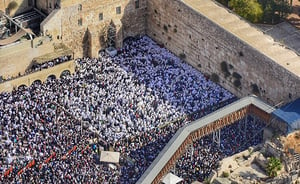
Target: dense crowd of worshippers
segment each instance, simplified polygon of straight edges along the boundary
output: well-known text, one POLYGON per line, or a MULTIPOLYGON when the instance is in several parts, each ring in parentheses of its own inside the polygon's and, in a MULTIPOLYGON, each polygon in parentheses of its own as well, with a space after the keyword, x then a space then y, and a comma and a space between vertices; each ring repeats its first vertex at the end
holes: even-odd
POLYGON ((181 184, 186 183, 186 184, 191 183, 194 181, 204 181, 209 178, 212 171, 217 169, 220 161, 224 158, 240 152, 245 150, 251 146, 255 146, 262 143, 263 137, 263 129, 266 125, 261 120, 256 117, 249 116, 235 123, 225 127, 221 129, 221 138, 220 145, 213 141, 212 134, 195 141, 191 144, 187 150, 176 162, 175 167, 173 171, 176 175, 184 178, 181 184))
POLYGON ((55 65, 57 65, 67 61, 70 61, 72 57, 71 55, 64 55, 66 56, 61 56, 52 60, 40 63, 38 63, 34 62, 32 66, 28 69, 26 70, 25 74, 27 74, 42 70, 43 69, 45 69, 53 67, 55 65))
POLYGON ((10 93, 0 93, 0 138, 1 160, 0 164, 1 182, 60 183, 95 182, 106 183, 135 183, 178 129, 178 128, 223 106, 235 99, 234 95, 218 85, 212 82, 192 67, 186 64, 166 49, 159 46, 147 36, 133 38, 124 43, 124 48, 120 50, 114 58, 102 52, 97 59, 84 58, 76 60, 77 66, 75 74, 64 76, 60 79, 50 79, 42 84, 37 82, 29 87, 17 89, 10 93), (105 149, 109 148, 121 152, 121 159, 118 168, 107 164, 98 164, 100 144, 91 144, 90 140, 96 137, 105 141, 105 149), (162 128, 167 122, 173 122, 162 128))
POLYGON ((47 61, 40 63, 33 62, 33 64, 27 69, 26 70, 23 74, 20 73, 16 76, 9 77, 5 78, 1 77, 0 79, 0 83, 15 79, 19 77, 25 76, 32 73, 43 70, 44 69, 50 68, 54 66, 71 60, 72 58, 72 56, 70 55, 64 55, 66 56, 61 56, 57 58, 47 61))

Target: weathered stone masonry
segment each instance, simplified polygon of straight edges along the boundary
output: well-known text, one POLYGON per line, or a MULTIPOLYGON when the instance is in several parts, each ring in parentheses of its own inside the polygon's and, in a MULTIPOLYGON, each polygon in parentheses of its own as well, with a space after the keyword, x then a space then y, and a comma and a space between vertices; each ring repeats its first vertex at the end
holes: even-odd
POLYGON ((258 87, 259 95, 265 100, 272 104, 276 104, 282 101, 287 102, 300 96, 300 81, 298 76, 296 76, 280 66, 270 59, 242 41, 238 38, 226 31, 202 15, 187 6, 182 1, 160 0, 148 0, 148 4, 147 29, 146 33, 155 40, 162 44, 177 55, 186 56, 185 61, 192 65, 201 71, 209 75, 216 74, 220 77, 220 84, 240 97, 245 96, 252 93, 255 85, 258 87), (222 61, 227 67, 227 71, 221 67, 222 61))
MULTIPOLYGON (((54 42, 62 42, 74 51, 74 57, 90 56, 94 57, 98 57, 98 51, 106 47, 106 45, 103 41, 107 32, 108 26, 112 23, 116 30, 116 47, 122 47, 123 39, 129 36, 141 35, 146 34, 158 42, 162 44, 171 51, 182 58, 187 62, 216 81, 239 97, 245 96, 252 93, 256 94, 273 105, 277 104, 281 102, 285 103, 300 97, 300 82, 299 75, 290 72, 259 51, 255 49, 198 12, 188 6, 184 2, 177 0, 138 0, 139 7, 135 8, 137 0, 88 0, 66 0, 60 1, 59 9, 53 10, 53 6, 59 1, 53 0, 48 0, 48 4, 41 0, 37 1, 38 8, 51 14, 41 23, 41 30, 44 35, 51 35, 54 42), (117 15, 116 11, 117 6, 121 8, 121 12, 117 15), (100 20, 101 12, 104 18, 100 20)), ((18 0, 18 7, 15 11, 25 11, 26 7, 30 4, 27 0, 18 0)), ((0 7, 3 11, 7 5, 2 3, 0 7)), ((228 21, 223 16, 221 20, 228 21)), ((35 5, 31 2, 31 6, 35 5)))

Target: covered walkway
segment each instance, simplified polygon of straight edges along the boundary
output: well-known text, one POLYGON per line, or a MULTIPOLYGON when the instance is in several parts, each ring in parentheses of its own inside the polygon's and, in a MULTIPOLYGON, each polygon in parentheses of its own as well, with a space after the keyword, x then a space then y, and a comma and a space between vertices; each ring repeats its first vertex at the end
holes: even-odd
POLYGON ((265 103, 255 96, 250 96, 239 100, 202 118, 191 123, 179 129, 173 137, 160 153, 138 181, 137 183, 142 184, 159 183, 161 179, 169 170, 173 164, 179 156, 185 149, 185 148, 193 139, 198 138, 213 132, 244 117, 248 114, 254 114, 262 118, 267 122, 270 122, 271 114, 275 109, 269 105, 265 103))

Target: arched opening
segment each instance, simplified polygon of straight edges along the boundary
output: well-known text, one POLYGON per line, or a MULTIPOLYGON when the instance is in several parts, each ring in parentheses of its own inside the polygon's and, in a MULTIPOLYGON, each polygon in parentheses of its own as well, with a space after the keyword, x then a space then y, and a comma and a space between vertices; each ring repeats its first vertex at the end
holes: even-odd
POLYGON ((56 76, 54 74, 49 76, 48 75, 47 80, 55 80, 56 78, 56 76))
POLYGON ((124 39, 123 40, 123 44, 127 42, 129 42, 135 40, 135 37, 131 36, 129 36, 124 39))
POLYGON ((42 84, 42 81, 38 79, 34 81, 33 81, 31 85, 38 85, 42 84))
POLYGON ((61 73, 60 78, 65 78, 65 77, 70 75, 71 74, 69 70, 65 70, 61 73))
POLYGON ((22 90, 21 91, 26 89, 27 87, 27 85, 23 84, 21 84, 18 88, 18 90, 22 90))

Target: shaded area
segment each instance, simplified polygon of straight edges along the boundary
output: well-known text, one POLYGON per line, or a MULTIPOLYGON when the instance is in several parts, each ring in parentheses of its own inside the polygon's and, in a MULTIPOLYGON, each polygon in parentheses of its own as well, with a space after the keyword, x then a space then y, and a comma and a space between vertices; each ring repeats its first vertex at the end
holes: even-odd
MULTIPOLYGON (((82 56, 85 57, 91 57, 92 49, 92 37, 90 32, 88 28, 87 28, 83 37, 82 44, 83 51, 82 56)), ((81 20, 82 22, 82 19, 78 20, 80 21, 81 20)))

